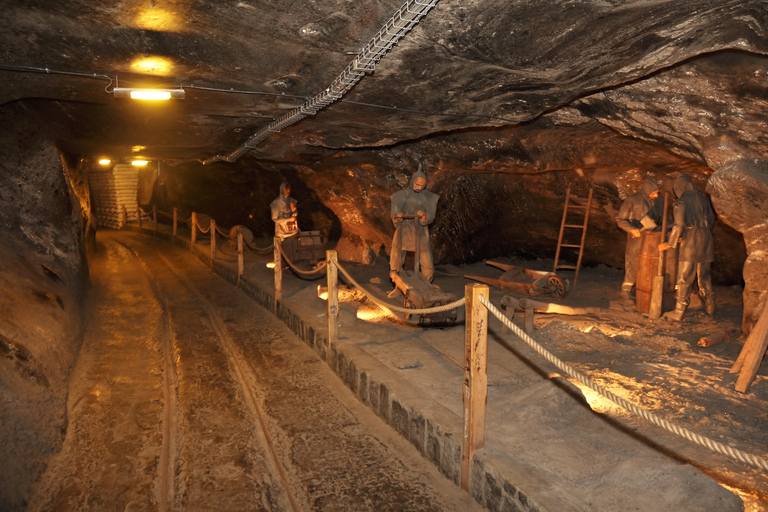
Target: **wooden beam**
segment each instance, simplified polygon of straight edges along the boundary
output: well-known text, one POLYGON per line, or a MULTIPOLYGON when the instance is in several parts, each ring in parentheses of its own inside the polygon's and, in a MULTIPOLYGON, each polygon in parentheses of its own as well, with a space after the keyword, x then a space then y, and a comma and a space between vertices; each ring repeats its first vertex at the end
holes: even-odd
POLYGON ((331 348, 338 340, 338 332, 339 328, 338 319, 339 313, 338 290, 338 272, 337 267, 338 257, 336 251, 328 250, 326 254, 327 299, 328 335, 328 343, 326 355, 326 359, 330 361, 331 355, 331 348))
POLYGON ((281 246, 281 242, 278 237, 274 237, 273 241, 274 247, 274 251, 273 249, 274 256, 273 260, 275 265, 274 269, 275 299, 274 310, 277 314, 278 303, 282 298, 282 269, 281 246))
POLYGON ((237 284, 240 285, 241 276, 244 272, 244 242, 243 238, 242 227, 238 227, 237 234, 237 248, 238 254, 237 258, 238 272, 237 284))
POLYGON ((217 250, 216 245, 216 227, 215 220, 211 219, 209 227, 210 231, 210 240, 211 238, 210 244, 211 248, 210 252, 211 258, 211 268, 213 268, 217 250))
MULTIPOLYGON (((745 393, 759 370, 768 346, 768 301, 767 299, 761 315, 749 335, 742 350, 744 355, 743 362, 735 388, 738 392, 745 393)), ((743 359, 740 354, 739 359, 743 359)))
POLYGON ((465 352, 463 394, 463 438, 461 468, 461 486, 463 490, 470 492, 470 476, 473 453, 484 446, 485 418, 485 411, 487 392, 487 339, 488 311, 478 298, 482 295, 489 298, 489 288, 485 285, 474 283, 465 285, 466 312, 465 331, 465 352))

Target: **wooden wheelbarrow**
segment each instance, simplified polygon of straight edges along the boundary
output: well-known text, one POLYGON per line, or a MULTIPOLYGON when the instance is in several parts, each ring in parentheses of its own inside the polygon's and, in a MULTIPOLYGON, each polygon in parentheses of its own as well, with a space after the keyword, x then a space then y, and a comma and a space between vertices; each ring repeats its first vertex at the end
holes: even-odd
POLYGON ((491 285, 506 291, 511 291, 521 295, 535 296, 544 294, 548 294, 557 299, 563 299, 569 291, 569 281, 561 278, 552 272, 532 270, 511 265, 488 261, 487 264, 505 271, 498 279, 467 275, 463 277, 491 285), (532 283, 521 282, 525 278, 533 279, 532 283))
MULTIPOLYGON (((416 228, 414 262, 414 267, 411 273, 403 271, 402 266, 398 264, 398 270, 389 276, 396 288, 387 295, 393 299, 400 291, 404 297, 404 307, 410 309, 428 309, 449 304, 457 300, 456 296, 450 293, 442 291, 439 287, 429 282, 420 271, 420 255, 419 230, 416 228)), ((423 326, 451 326, 457 321, 457 307, 446 311, 419 315, 419 324, 423 326)), ((416 219, 417 215, 403 215, 402 219, 416 219)), ((409 320, 412 314, 406 313, 404 319, 409 320)))

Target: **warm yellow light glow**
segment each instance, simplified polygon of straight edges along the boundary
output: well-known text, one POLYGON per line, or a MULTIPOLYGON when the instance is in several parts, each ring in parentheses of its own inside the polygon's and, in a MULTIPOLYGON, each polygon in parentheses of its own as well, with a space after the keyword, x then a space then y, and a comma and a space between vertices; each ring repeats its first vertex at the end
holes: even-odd
POLYGON ((149 100, 170 100, 171 96, 170 91, 137 90, 129 92, 132 99, 149 100))
POLYGON ((372 322, 378 321, 386 316, 386 313, 380 310, 376 311, 369 309, 365 308, 357 309, 356 317, 361 320, 372 322))
POLYGON ((266 262, 266 267, 270 269, 274 269, 275 267, 275 263, 273 262, 268 262, 267 264, 266 262))
POLYGON ((147 148, 146 147, 141 145, 136 145, 132 147, 132 152, 137 153, 142 151, 147 148))
POLYGON ((173 69, 173 62, 168 59, 160 57, 148 57, 142 58, 136 60, 131 63, 131 68, 138 73, 162 76, 170 76, 173 69))
POLYGON ((130 163, 135 166, 144 166, 148 164, 148 161, 144 160, 135 160, 130 163))
POLYGON ((318 285, 317 290, 317 294, 319 298, 323 300, 327 300, 328 298, 328 294, 327 287, 322 285, 318 285))
POLYGON ((167 32, 176 32, 180 30, 179 17, 175 12, 158 7, 153 1, 151 7, 147 8, 139 13, 135 19, 135 23, 140 29, 167 32))
POLYGON ((111 163, 111 160, 109 159, 101 159, 97 162, 102 165, 107 165, 111 163))

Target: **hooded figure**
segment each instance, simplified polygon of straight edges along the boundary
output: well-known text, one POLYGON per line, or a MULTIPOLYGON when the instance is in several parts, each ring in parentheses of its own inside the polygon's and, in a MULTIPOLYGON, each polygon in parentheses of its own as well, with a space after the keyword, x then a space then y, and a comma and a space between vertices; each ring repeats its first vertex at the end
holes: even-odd
POLYGON ((674 224, 667 242, 660 244, 659 251, 678 247, 678 272, 675 310, 664 315, 666 319, 680 321, 689 303, 694 278, 698 276, 699 293, 703 300, 707 314, 714 315, 715 303, 710 271, 711 262, 714 261, 714 243, 711 230, 714 224, 714 213, 709 199, 695 188, 687 175, 681 175, 675 180, 674 191, 678 198, 673 205, 674 224))
POLYGON ((297 216, 297 201, 290 197, 291 188, 289 183, 283 182, 280 186, 280 195, 270 203, 271 213, 271 217, 275 224, 275 237, 279 238, 281 242, 286 239, 298 233, 297 216))
POLYGON ((663 212, 663 200, 659 196, 659 185, 651 176, 646 176, 640 190, 625 199, 616 218, 617 226, 627 232, 627 241, 625 255, 625 276, 621 291, 621 300, 625 302, 631 301, 631 291, 635 284, 636 280, 638 261, 642 246, 642 231, 656 231, 660 225, 663 212))
POLYGON ((435 218, 437 204, 440 196, 424 189, 428 182, 420 167, 412 176, 408 188, 394 193, 391 197, 391 215, 395 230, 390 257, 390 274, 399 272, 404 261, 406 251, 416 251, 416 234, 418 229, 419 249, 419 264, 422 275, 431 283, 434 276, 434 268, 428 226, 435 218), (403 216, 416 215, 417 219, 404 219, 403 216))

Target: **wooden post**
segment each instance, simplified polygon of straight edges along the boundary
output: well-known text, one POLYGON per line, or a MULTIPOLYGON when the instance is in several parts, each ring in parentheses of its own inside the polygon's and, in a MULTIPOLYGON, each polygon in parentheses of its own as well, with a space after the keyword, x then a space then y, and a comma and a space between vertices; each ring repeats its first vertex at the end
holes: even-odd
POLYGON ((211 268, 213 268, 215 257, 216 259, 216 229, 215 220, 211 219, 210 226, 210 231, 211 243, 210 241, 211 249, 211 268))
POLYGON ((331 348, 338 340, 338 331, 339 327, 338 320, 339 313, 338 298, 338 274, 337 265, 338 259, 336 251, 326 250, 327 288, 327 306, 328 328, 328 344, 326 358, 329 361, 331 357, 331 348))
POLYGON ((177 209, 175 206, 173 209, 173 224, 172 233, 174 237, 177 235, 177 228, 178 216, 177 209))
POLYGON ((275 313, 277 313, 277 307, 278 303, 282 298, 282 273, 281 242, 278 237, 274 237, 273 241, 274 245, 274 256, 273 260, 275 265, 274 269, 275 291, 275 313))
POLYGON ((524 331, 528 334, 532 333, 534 328, 534 310, 532 307, 524 308, 524 331))
POLYGON ((238 261, 238 276, 237 283, 239 287, 240 281, 241 277, 244 272, 244 243, 242 231, 242 227, 239 227, 237 231, 237 241, 238 261))
POLYGON ((465 286, 466 311, 465 330, 465 359, 463 389, 463 440, 461 466, 461 489, 470 492, 470 475, 473 452, 484 447, 485 415, 485 409, 487 393, 487 338, 488 312, 486 308, 478 299, 481 294, 487 298, 489 297, 489 289, 487 285, 472 283, 465 286))
POLYGON ((763 311, 757 322, 753 327, 749 334, 740 354, 736 362, 729 373, 739 373, 739 377, 736 384, 735 388, 737 392, 745 393, 759 370, 768 347, 768 300, 766 300, 763 311))
POLYGON ((156 235, 157 231, 157 212, 156 207, 157 206, 153 205, 153 213, 152 211, 153 219, 153 231, 156 235))
POLYGON ((194 247, 196 242, 197 228, 197 222, 196 213, 192 211, 191 216, 191 245, 193 249, 194 247))
POLYGON ((122 205, 121 207, 122 219, 122 226, 120 227, 127 225, 127 213, 125 205, 122 205))
POLYGON ((141 210, 139 206, 137 204, 137 209, 138 227, 141 228, 142 226, 142 221, 141 210))

